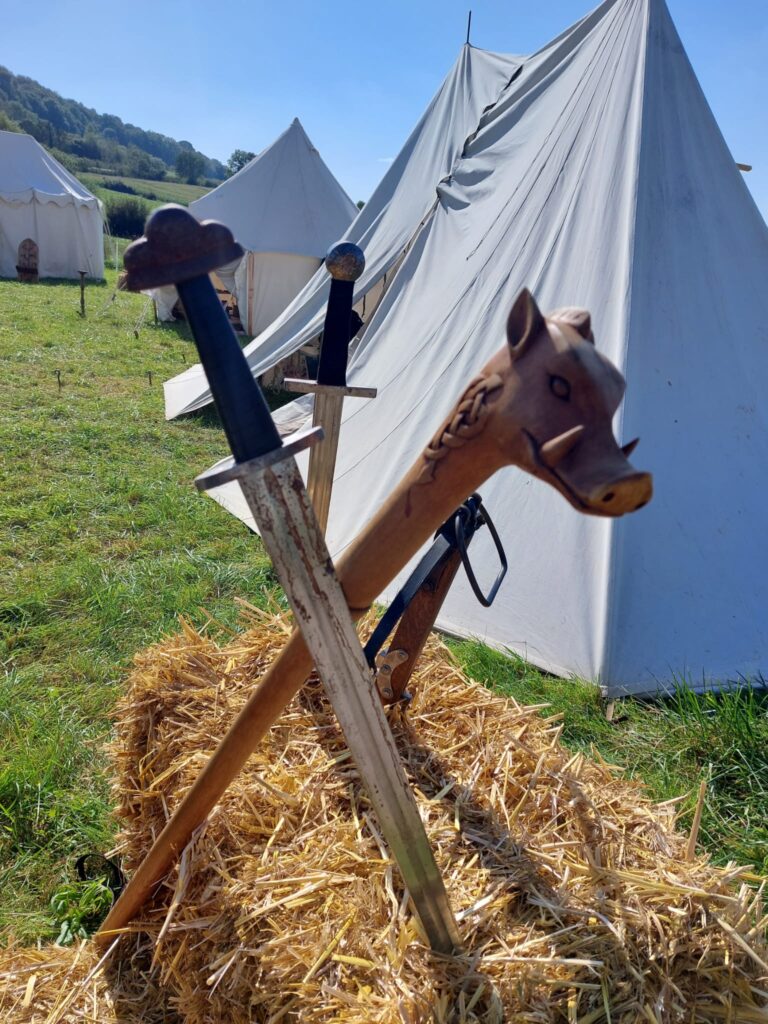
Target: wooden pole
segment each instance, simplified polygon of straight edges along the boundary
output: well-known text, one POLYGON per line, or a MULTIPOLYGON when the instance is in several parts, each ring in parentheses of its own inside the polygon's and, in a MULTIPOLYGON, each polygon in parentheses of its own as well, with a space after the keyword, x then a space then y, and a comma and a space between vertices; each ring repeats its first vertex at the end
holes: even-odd
POLYGON ((397 664, 392 666, 386 687, 392 692, 383 694, 387 701, 396 702, 404 697, 407 683, 410 678, 461 564, 461 553, 456 548, 436 569, 417 592, 397 626, 388 647, 391 652, 405 652, 405 657, 398 660, 397 664))
POLYGON ((80 314, 84 319, 86 315, 85 302, 85 282, 86 272, 82 271, 79 271, 80 281, 80 314))

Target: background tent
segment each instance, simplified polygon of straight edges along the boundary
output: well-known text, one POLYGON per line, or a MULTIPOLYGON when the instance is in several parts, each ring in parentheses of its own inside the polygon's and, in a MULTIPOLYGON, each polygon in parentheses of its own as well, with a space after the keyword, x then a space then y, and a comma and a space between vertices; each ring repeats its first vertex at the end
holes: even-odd
POLYGON ((211 192, 190 204, 190 209, 199 220, 215 219, 229 226, 247 254, 237 266, 223 269, 218 274, 236 297, 244 329, 249 333, 257 333, 274 320, 300 291, 320 266, 328 248, 342 237, 358 211, 332 174, 309 139, 299 121, 295 119, 285 133, 238 172, 211 192))
POLYGON ((38 244, 39 252, 39 276, 44 277, 77 278, 80 271, 84 271, 91 277, 102 278, 104 270, 103 229, 101 203, 32 137, 24 134, 0 131, 0 277, 16 277, 19 244, 29 237, 38 244))
MULTIPOLYGON (((768 465, 768 407, 763 396, 768 367, 768 231, 718 130, 663 0, 609 0, 531 59, 485 114, 447 177, 438 184, 436 202, 367 328, 355 354, 349 381, 379 387, 373 402, 347 400, 328 535, 331 552, 338 554, 383 501, 473 373, 501 343, 508 309, 522 284, 530 285, 544 309, 573 304, 591 309, 597 344, 627 375, 628 391, 615 428, 622 441, 642 436, 635 462, 655 474, 655 498, 642 512, 617 521, 583 518, 550 488, 514 470, 503 471, 481 490, 506 546, 512 570, 492 610, 481 609, 460 579, 444 609, 441 626, 521 653, 548 670, 600 680, 611 693, 650 693, 684 675, 695 685, 768 671, 768 538, 764 526, 764 496, 768 465)), ((247 522, 239 491, 221 489, 219 500, 247 522)), ((485 577, 493 572, 490 556, 478 547, 473 555, 485 577)))
MULTIPOLYGON (((476 131, 482 111, 495 101, 521 65, 518 59, 465 46, 432 102, 364 208, 343 236, 365 249, 366 269, 355 285, 355 299, 362 317, 368 318, 383 294, 384 288, 422 221, 434 205, 436 183, 449 173, 469 137, 476 131)), ((321 333, 330 282, 324 266, 290 306, 244 350, 255 375, 260 374, 321 333)), ((202 408, 212 400, 204 372, 199 363, 164 384, 167 419, 202 408)), ((196 203, 191 209, 199 216, 196 203)))

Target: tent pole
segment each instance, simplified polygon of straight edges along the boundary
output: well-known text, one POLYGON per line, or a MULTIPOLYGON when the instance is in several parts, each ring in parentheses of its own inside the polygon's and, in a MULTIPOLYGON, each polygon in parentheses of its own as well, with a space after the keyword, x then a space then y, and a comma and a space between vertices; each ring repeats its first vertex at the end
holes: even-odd
POLYGON ((467 27, 466 44, 469 45, 470 43, 470 34, 471 24, 472 12, 473 11, 469 10, 468 15, 467 27))

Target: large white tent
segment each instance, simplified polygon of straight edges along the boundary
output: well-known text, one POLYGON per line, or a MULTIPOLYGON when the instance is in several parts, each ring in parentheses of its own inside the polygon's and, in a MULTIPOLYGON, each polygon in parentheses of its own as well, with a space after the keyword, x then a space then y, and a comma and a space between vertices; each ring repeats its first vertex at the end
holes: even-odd
MULTIPOLYGON (((413 238, 419 226, 435 202, 435 185, 451 170, 469 136, 476 130, 482 111, 496 100, 521 64, 515 59, 465 46, 443 84, 368 202, 342 237, 358 243, 365 251, 366 267, 354 290, 361 314, 366 318, 381 296, 383 284, 413 238)), ((295 300, 244 350, 255 376, 261 374, 321 332, 330 283, 324 266, 295 300)), ((212 400, 203 369, 198 363, 164 384, 167 419, 202 408, 212 400)), ((212 209, 205 216, 215 216, 212 209)))
POLYGON ((30 237, 37 245, 39 252, 38 272, 41 277, 77 278, 80 271, 96 279, 104 276, 103 226, 101 203, 30 135, 0 131, 0 277, 16 277, 19 244, 30 237))
MULTIPOLYGON (((598 347, 623 370, 629 386, 615 425, 619 439, 643 438, 633 461, 655 475, 655 497, 646 509, 618 521, 582 517, 551 489, 513 469, 501 472, 481 489, 508 551, 511 573, 491 610, 480 608, 460 578, 448 598, 440 623, 447 630, 519 652, 547 670, 599 680, 611 694, 653 692, 684 676, 694 685, 768 673, 768 535, 764 527, 764 497, 768 466, 768 289, 768 231, 727 148, 662 0, 606 0, 596 10, 529 59, 478 118, 436 189, 435 200, 362 336, 350 369, 350 382, 379 387, 375 401, 347 400, 328 533, 332 554, 341 552, 396 484, 473 373, 503 342, 505 317, 519 288, 529 285, 544 309, 571 304, 590 308, 598 347)), ((254 367, 292 350, 317 315, 312 300, 295 303, 249 354, 254 367)), ((216 497, 245 522, 249 518, 237 488, 226 487, 216 497)), ((486 576, 493 572, 490 553, 478 546, 474 556, 486 576)))
POLYGON ((199 220, 214 219, 228 225, 247 253, 239 264, 219 272, 237 299, 244 330, 256 335, 275 319, 315 274, 329 247, 343 236, 358 211, 331 172, 306 134, 299 120, 295 119, 286 131, 238 172, 211 192, 190 204, 190 209, 199 220))

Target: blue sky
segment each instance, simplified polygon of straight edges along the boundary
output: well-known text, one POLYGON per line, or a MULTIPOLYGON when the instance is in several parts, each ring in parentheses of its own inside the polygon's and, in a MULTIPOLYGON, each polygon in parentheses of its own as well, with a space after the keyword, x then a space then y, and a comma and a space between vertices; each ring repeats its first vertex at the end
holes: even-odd
MULTIPOLYGON (((233 0, 218 5, 190 0, 135 0, 129 3, 94 3, 89 0, 37 0, 34 19, 24 4, 1 0, 3 32, 0 41, 0 62, 16 73, 29 75, 64 95, 148 129, 191 141, 200 150, 225 161, 235 147, 260 151, 298 116, 334 174, 354 199, 366 199, 436 89, 464 41, 468 7, 473 6, 472 42, 479 47, 511 53, 532 52, 595 6, 590 0, 541 0, 533 4, 512 0, 424 0, 320 4, 303 0, 264 3, 233 0)), ((768 217, 768 0, 667 0, 681 36, 735 159, 755 166, 746 179, 764 215, 768 217)))

